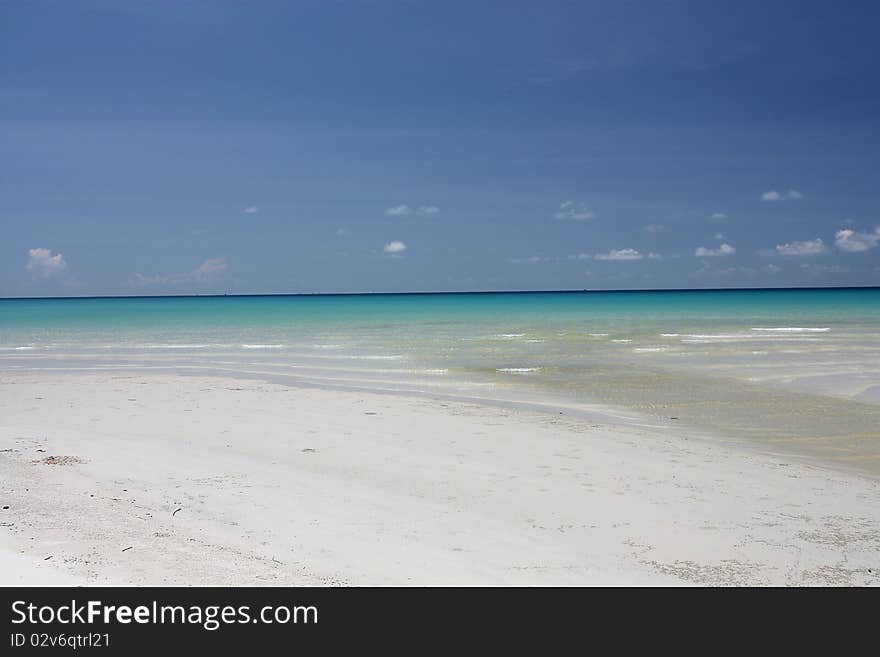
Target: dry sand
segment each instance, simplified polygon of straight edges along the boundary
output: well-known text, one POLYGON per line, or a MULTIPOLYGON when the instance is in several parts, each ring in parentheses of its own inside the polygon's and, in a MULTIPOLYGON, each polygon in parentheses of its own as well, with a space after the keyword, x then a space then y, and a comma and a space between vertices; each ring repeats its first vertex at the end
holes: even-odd
POLYGON ((169 375, 5 371, 0 379, 0 507, 0 547, 0 584, 173 584, 362 585, 793 584, 880 584, 880 482, 867 476, 829 468, 679 427, 584 419, 529 410, 366 393, 300 388, 250 380, 169 375))

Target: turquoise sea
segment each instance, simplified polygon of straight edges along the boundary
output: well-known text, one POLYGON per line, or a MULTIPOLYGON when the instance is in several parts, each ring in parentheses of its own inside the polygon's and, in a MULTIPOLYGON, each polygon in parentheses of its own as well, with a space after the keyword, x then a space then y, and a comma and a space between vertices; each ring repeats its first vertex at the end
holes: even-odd
POLYGON ((167 370, 258 377, 290 383, 379 390, 483 400, 537 401, 562 407, 601 404, 644 416, 705 428, 708 432, 758 441, 773 448, 798 450, 880 472, 880 288, 863 289, 429 294, 31 299, 0 300, 0 376, 15 370, 167 370))

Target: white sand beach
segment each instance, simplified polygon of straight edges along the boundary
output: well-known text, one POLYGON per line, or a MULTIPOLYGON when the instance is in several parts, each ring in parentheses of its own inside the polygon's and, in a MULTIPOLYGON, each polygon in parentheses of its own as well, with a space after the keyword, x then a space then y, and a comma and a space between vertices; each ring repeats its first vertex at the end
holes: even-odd
POLYGON ((532 585, 695 584, 875 585, 880 583, 880 483, 873 477, 768 451, 758 445, 722 439, 669 423, 636 422, 598 413, 597 418, 423 398, 289 386, 252 380, 158 373, 6 372, 0 378, 0 584, 417 585, 532 585))

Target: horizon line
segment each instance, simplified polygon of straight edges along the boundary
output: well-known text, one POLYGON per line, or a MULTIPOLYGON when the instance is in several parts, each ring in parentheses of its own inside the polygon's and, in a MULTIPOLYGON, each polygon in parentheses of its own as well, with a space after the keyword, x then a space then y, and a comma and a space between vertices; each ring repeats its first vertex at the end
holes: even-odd
POLYGON ((0 301, 51 300, 140 299, 187 298, 305 297, 336 296, 392 296, 461 295, 526 294, 631 293, 660 292, 711 292, 762 291, 784 291, 851 290, 880 289, 880 285, 846 285, 842 286, 799 286, 777 287, 733 287, 711 288, 674 288, 576 289, 510 290, 437 291, 365 292, 281 292, 259 293, 194 293, 123 295, 117 294, 101 295, 0 297, 0 301))

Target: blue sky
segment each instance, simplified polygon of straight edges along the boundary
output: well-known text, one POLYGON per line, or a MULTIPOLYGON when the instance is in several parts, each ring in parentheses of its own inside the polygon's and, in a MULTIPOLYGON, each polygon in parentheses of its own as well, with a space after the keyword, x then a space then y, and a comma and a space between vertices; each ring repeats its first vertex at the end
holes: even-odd
POLYGON ((880 284, 880 47, 876 35, 880 6, 867 2, 367 2, 141 2, 36 0, 0 3, 0 296, 124 294, 711 287, 880 284))

